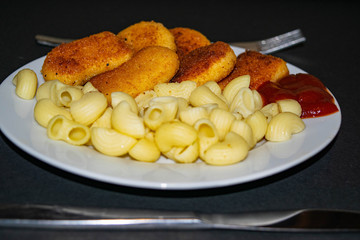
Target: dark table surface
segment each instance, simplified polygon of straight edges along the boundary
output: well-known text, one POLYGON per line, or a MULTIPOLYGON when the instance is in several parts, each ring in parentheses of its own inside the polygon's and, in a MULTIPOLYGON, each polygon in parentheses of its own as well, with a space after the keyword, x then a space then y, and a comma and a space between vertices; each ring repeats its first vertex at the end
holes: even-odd
MULTIPOLYGON (((12 143, 4 134, 0 132, 0 204, 14 203, 49 204, 79 206, 202 211, 207 212, 235 212, 277 209, 310 208, 339 208, 360 210, 360 157, 359 94, 359 80, 360 72, 359 59, 360 49, 359 38, 360 6, 353 1, 283 1, 278 2, 274 1, 199 1, 164 2, 142 1, 49 1, 41 3, 29 1, 20 2, 12 1, 1 1, 0 6, 1 11, 0 18, 1 33, 0 44, 0 82, 17 69, 30 61, 45 55, 51 48, 37 45, 33 38, 37 34, 45 34, 62 37, 79 38, 95 33, 106 30, 116 33, 131 24, 144 20, 152 20, 160 22, 169 28, 181 26, 194 28, 202 32, 212 41, 220 40, 227 42, 252 40, 270 37, 300 27, 307 38, 307 43, 273 54, 320 78, 336 97, 342 109, 342 124, 337 137, 322 151, 312 158, 297 166, 279 174, 249 183, 221 188, 192 191, 165 191, 140 189, 113 185, 95 181, 68 173, 48 165, 24 152, 12 143)), ((101 239, 160 239, 304 239, 359 239, 360 235, 356 233, 286 233, 222 230, 160 231, 68 231, 0 228, 0 239, 101 239)))

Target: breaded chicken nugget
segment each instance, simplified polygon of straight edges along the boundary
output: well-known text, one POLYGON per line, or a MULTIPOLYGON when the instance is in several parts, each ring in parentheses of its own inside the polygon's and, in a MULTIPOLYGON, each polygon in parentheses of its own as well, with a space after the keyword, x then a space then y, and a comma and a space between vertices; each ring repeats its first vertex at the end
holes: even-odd
POLYGON ((250 75, 250 88, 256 89, 265 82, 270 81, 276 82, 278 80, 290 74, 287 67, 286 62, 280 58, 273 56, 269 55, 265 55, 255 51, 246 51, 238 56, 235 67, 231 74, 219 82, 219 86, 223 89, 230 81, 239 76, 244 75, 250 75))
POLYGON ((209 81, 213 81, 218 82, 229 74, 233 70, 236 60, 236 56, 234 52, 228 44, 220 41, 218 41, 210 45, 198 48, 192 51, 184 56, 180 63, 179 71, 177 73, 171 81, 172 82, 180 82, 189 80, 196 82, 198 86, 202 85, 209 81))
POLYGON ((210 40, 200 32, 193 29, 181 27, 177 27, 169 30, 174 35, 175 41, 175 43, 177 47, 177 55, 178 53, 180 59, 185 55, 191 51, 197 48, 209 45, 211 44, 210 40))
POLYGON ((168 29, 161 23, 156 22, 152 21, 142 21, 132 25, 119 32, 117 35, 119 37, 132 46, 135 51, 136 52, 145 47, 150 46, 160 46, 167 47, 175 51, 176 51, 176 46, 175 42, 174 37, 168 29))
POLYGON ((115 69, 93 77, 90 81, 93 85, 96 88, 105 95, 110 103, 111 99, 111 93, 119 91, 125 92, 134 97, 147 90, 151 90, 156 84, 168 82, 175 74, 179 67, 179 62, 177 54, 172 50, 166 47, 156 46, 150 46, 142 49, 138 52, 127 62, 115 69))
POLYGON ((62 82, 69 85, 83 85, 92 77, 96 75, 115 68, 122 64, 131 58, 133 54, 133 50, 129 45, 112 33, 107 31, 105 31, 72 42, 60 45, 52 49, 47 55, 42 68, 41 72, 45 80, 52 80, 57 79, 62 82))

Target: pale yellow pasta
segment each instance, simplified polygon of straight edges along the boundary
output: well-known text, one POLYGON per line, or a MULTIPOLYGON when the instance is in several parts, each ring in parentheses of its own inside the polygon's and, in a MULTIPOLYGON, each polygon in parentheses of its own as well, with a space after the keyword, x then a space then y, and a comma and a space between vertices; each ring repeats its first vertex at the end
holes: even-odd
POLYGON ((96 150, 106 155, 113 156, 121 156, 127 154, 132 147, 136 144, 137 140, 134 138, 124 134, 122 134, 117 131, 113 129, 107 128, 95 127, 91 129, 91 140, 92 144, 96 150))
POLYGON ((243 118, 242 114, 241 114, 238 112, 232 112, 232 113, 236 120, 242 120, 243 118))
POLYGON ((201 107, 205 108, 207 111, 209 115, 214 109, 218 108, 218 104, 214 103, 208 103, 210 104, 201 105, 201 107))
POLYGON ((75 122, 68 119, 62 115, 58 115, 54 117, 50 120, 50 121, 47 128, 47 134, 50 139, 57 140, 61 140, 73 145, 83 145, 87 143, 90 139, 90 131, 88 127, 84 125, 75 122))
POLYGON ((136 112, 132 111, 130 104, 126 101, 122 101, 113 109, 111 117, 111 124, 114 129, 123 134, 136 138, 143 138, 145 135, 145 127, 144 123, 143 118, 140 117, 136 112))
POLYGON ((111 118, 112 112, 113 111, 112 107, 108 107, 105 111, 91 126, 92 127, 90 128, 95 127, 112 128, 111 122, 111 118))
POLYGON ((305 129, 305 125, 303 121, 300 117, 293 113, 287 112, 282 112, 284 113, 280 113, 274 117, 272 119, 269 123, 266 133, 265 137, 268 141, 272 141, 277 142, 289 140, 292 136, 292 135, 300 132, 304 130, 305 129))
POLYGON ((204 84, 203 85, 207 87, 217 96, 226 103, 227 103, 227 102, 226 98, 222 95, 222 91, 220 87, 217 83, 218 82, 213 81, 209 81, 204 84))
POLYGON ((245 118, 245 122, 251 127, 253 132, 255 141, 258 142, 263 139, 267 130, 267 124, 268 126, 267 120, 264 114, 259 110, 257 111, 245 118))
POLYGON ((197 140, 190 145, 185 147, 174 147, 169 151, 164 153, 165 156, 179 163, 191 163, 195 162, 198 158, 199 154, 199 144, 197 140))
POLYGON ((300 117, 302 113, 302 109, 301 106, 298 101, 297 101, 293 99, 285 99, 277 101, 277 103, 279 107, 279 111, 282 112, 289 112, 293 113, 298 116, 300 117))
POLYGON ((209 114, 206 108, 202 107, 188 107, 187 109, 180 111, 179 116, 179 118, 181 121, 190 125, 192 125, 198 120, 204 118, 208 118, 209 116, 209 114))
POLYGON ((81 88, 84 94, 92 91, 98 91, 98 89, 94 87, 90 81, 89 81, 81 88))
POLYGON ((156 130, 155 135, 155 142, 159 148, 162 153, 165 153, 169 151, 174 147, 185 147, 190 145, 194 143, 197 139, 197 131, 191 126, 185 123, 179 122, 169 122, 162 125, 156 130))
POLYGON ((171 121, 176 118, 178 111, 178 106, 179 102, 177 98, 172 96, 161 96, 163 97, 158 97, 154 98, 149 102, 149 106, 151 107, 156 106, 161 106, 163 107, 166 121, 171 121))
POLYGON ((198 134, 199 150, 199 157, 204 158, 205 151, 212 145, 218 142, 219 138, 218 133, 214 124, 208 119, 200 119, 194 124, 194 128, 196 129, 198 134))
POLYGON ((189 106, 189 102, 185 99, 181 97, 177 97, 178 107, 178 112, 176 118, 179 118, 179 113, 183 110, 187 109, 189 106))
POLYGON ((265 116, 266 117, 268 122, 275 116, 278 114, 279 114, 280 110, 279 112, 279 107, 277 103, 270 103, 266 105, 262 108, 260 110, 265 116))
POLYGON ((135 100, 132 96, 127 93, 123 92, 112 92, 111 95, 111 105, 114 109, 121 101, 126 101, 128 102, 130 106, 132 111, 136 113, 138 113, 138 106, 135 100))
POLYGON ((262 96, 260 94, 257 90, 252 90, 254 101, 255 106, 255 110, 259 110, 263 107, 263 103, 262 96))
POLYGON ((233 99, 233 100, 230 105, 230 111, 233 112, 237 112, 239 113, 245 118, 251 114, 255 112, 256 108, 255 99, 253 91, 248 88, 241 88, 233 99))
POLYGON ((203 84, 203 85, 209 88, 212 92, 218 96, 220 96, 222 93, 222 91, 220 87, 217 83, 218 82, 213 81, 209 81, 203 84))
POLYGON ((16 86, 15 91, 16 95, 23 99, 29 100, 34 98, 36 93, 38 81, 36 73, 33 70, 29 69, 21 69, 15 76, 12 81, 12 83, 16 86))
POLYGON ((242 137, 237 134, 233 132, 229 132, 225 137, 224 141, 218 142, 212 145, 206 150, 204 155, 202 159, 208 164, 213 165, 228 165, 236 163, 241 161, 245 159, 248 154, 248 149, 249 147, 246 141, 242 137))
POLYGON ((242 120, 235 120, 232 124, 230 130, 236 133, 242 137, 248 143, 249 147, 249 149, 251 149, 256 145, 256 141, 254 137, 254 135, 252 129, 249 124, 242 120))
POLYGON ((50 100, 50 90, 52 86, 55 82, 59 82, 59 80, 49 80, 51 81, 46 81, 39 86, 36 93, 36 100, 38 101, 45 98, 49 98, 50 100))
POLYGON ((229 108, 228 107, 225 101, 224 101, 218 96, 214 93, 207 87, 203 85, 198 87, 191 93, 189 100, 190 104, 192 104, 194 106, 202 106, 202 105, 215 103, 218 104, 218 107, 226 110, 229 108))
POLYGON ((101 116, 108 106, 107 100, 105 96, 101 93, 99 92, 93 91, 85 94, 78 100, 71 102, 70 107, 70 111, 73 118, 76 122, 89 126, 91 124, 101 116))
POLYGON ((159 127, 164 123, 167 122, 167 116, 163 105, 155 105, 150 107, 149 107, 146 111, 143 118, 146 126, 147 127, 152 130, 156 130, 159 127))
POLYGON ((143 119, 144 117, 144 122, 146 126, 150 128, 151 130, 155 130, 162 124, 173 120, 177 117, 178 107, 178 99, 175 97, 168 96, 166 97, 157 97, 152 99, 149 103, 150 107, 146 109, 143 119))
POLYGON ((72 120, 72 117, 70 113, 66 108, 55 105, 50 99, 46 98, 45 98, 36 102, 34 109, 34 117, 37 122, 42 126, 46 128, 47 128, 48 124, 51 119, 57 115, 62 115, 69 119, 70 120, 72 120))
POLYGON ((163 83, 157 84, 154 88, 155 93, 159 96, 168 96, 181 97, 187 100, 189 99, 191 93, 196 87, 197 86, 195 82, 191 81, 184 81, 180 83, 163 83))
POLYGON ((50 98, 55 104, 59 106, 63 106, 58 97, 58 92, 62 89, 66 87, 68 87, 69 86, 57 80, 56 80, 51 84, 49 94, 50 98))
POLYGON ((141 138, 129 151, 129 155, 133 158, 140 161, 147 162, 154 162, 160 158, 161 153, 154 141, 153 141, 148 138, 141 138))
POLYGON ((224 109, 216 108, 210 114, 209 118, 212 123, 213 123, 217 130, 219 137, 220 140, 223 140, 225 136, 229 131, 232 123, 235 119, 234 115, 224 109))
POLYGON ((139 111, 139 114, 142 115, 144 114, 144 110, 149 107, 149 102, 154 98, 158 96, 156 94, 154 90, 149 90, 142 93, 135 97, 135 102, 137 103, 139 111))
POLYGON ((78 100, 84 95, 82 90, 80 88, 73 86, 66 86, 57 91, 57 99, 58 103, 62 106, 69 107, 71 103, 72 102, 78 100))
POLYGON ((228 103, 231 103, 236 95, 240 89, 245 88, 249 88, 250 84, 250 76, 248 75, 244 75, 236 78, 229 82, 225 88, 224 87, 223 94, 225 98, 226 98, 228 103))

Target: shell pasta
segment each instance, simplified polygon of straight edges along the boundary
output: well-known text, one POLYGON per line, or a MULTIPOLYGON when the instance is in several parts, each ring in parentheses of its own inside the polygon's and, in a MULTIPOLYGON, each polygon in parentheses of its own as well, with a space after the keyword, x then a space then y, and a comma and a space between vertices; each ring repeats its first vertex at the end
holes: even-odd
POLYGON ((162 156, 172 160, 177 163, 193 163, 199 161, 215 166, 234 164, 245 160, 251 150, 263 139, 276 142, 289 140, 293 134, 299 133, 305 129, 305 125, 300 116, 302 110, 300 104, 294 100, 287 99, 263 106, 262 98, 258 92, 249 88, 250 82, 250 75, 244 75, 233 80, 222 90, 216 82, 210 81, 198 87, 195 82, 187 81, 179 83, 162 83, 155 86, 153 90, 148 90, 134 98, 125 92, 112 92, 110 101, 90 83, 76 87, 65 85, 57 80, 47 81, 39 86, 35 95, 37 102, 34 109, 34 119, 42 126, 47 129, 47 134, 50 139, 64 141, 73 145, 85 145, 94 149, 103 154, 116 157, 128 155, 135 160, 146 162, 155 162, 162 156))

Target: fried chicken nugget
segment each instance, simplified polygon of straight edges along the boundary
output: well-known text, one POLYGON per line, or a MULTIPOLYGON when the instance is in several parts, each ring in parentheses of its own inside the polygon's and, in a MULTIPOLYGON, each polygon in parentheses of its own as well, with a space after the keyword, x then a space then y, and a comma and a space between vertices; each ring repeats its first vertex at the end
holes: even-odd
POLYGON ((287 67, 286 62, 280 58, 273 56, 269 55, 265 55, 255 51, 246 51, 238 56, 235 67, 231 74, 222 80, 218 84, 223 90, 227 84, 234 79, 239 76, 244 75, 250 75, 250 89, 256 89, 265 82, 270 81, 276 82, 278 80, 290 74, 287 67))
POLYGON ((121 31, 116 35, 132 46, 135 51, 136 52, 145 47, 150 46, 160 46, 167 47, 175 51, 176 51, 176 46, 175 42, 174 37, 168 29, 161 23, 153 21, 142 21, 132 25, 121 31))
POLYGON ((106 96, 110 104, 111 100, 111 93, 119 91, 125 92, 134 97, 147 90, 151 90, 156 84, 168 82, 175 74, 179 67, 179 61, 176 53, 168 48, 159 46, 150 46, 142 49, 134 55, 131 59, 115 69, 93 77, 90 81, 93 85, 96 88, 106 96))
POLYGON ((218 82, 229 74, 233 69, 235 65, 236 61, 236 56, 234 52, 228 44, 220 41, 218 41, 207 46, 201 47, 194 50, 184 56, 180 63, 179 71, 177 73, 171 81, 172 82, 180 82, 189 80, 196 82, 198 86, 202 85, 209 81, 213 81, 218 82))
POLYGON ((62 82, 69 85, 83 85, 92 77, 96 75, 115 68, 127 61, 133 56, 133 51, 131 47, 111 32, 105 31, 68 43, 59 45, 51 50, 47 55, 42 68, 41 72, 45 80, 52 80, 57 79, 62 82))
POLYGON ((210 45, 211 43, 209 39, 199 31, 193 29, 181 27, 177 27, 175 28, 169 29, 170 31, 173 35, 175 39, 175 43, 177 47, 177 53, 180 59, 185 55, 191 51, 197 48, 210 45))

